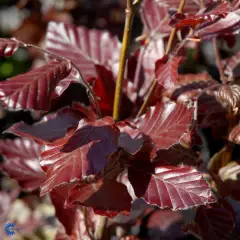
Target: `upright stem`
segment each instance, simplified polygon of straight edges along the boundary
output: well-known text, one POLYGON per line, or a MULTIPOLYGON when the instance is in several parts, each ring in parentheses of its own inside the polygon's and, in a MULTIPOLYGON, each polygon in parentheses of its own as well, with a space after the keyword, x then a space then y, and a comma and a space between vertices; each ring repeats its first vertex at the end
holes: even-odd
POLYGON ((104 232, 106 224, 107 224, 108 218, 105 216, 99 216, 99 220, 98 220, 95 232, 94 237, 95 240, 101 240, 103 237, 104 232))
POLYGON ((214 54, 215 52, 216 64, 220 75, 220 79, 224 85, 227 82, 225 77, 221 62, 221 59, 219 53, 217 43, 217 39, 215 38, 217 37, 213 38, 212 42, 213 44, 214 54))
POLYGON ((118 120, 119 118, 121 99, 123 84, 124 79, 125 67, 127 61, 127 57, 130 43, 131 35, 131 30, 134 17, 135 13, 135 9, 132 0, 127 0, 126 17, 124 31, 121 50, 119 67, 119 71, 117 79, 115 92, 114 101, 113 116, 114 120, 118 120))
MULTIPOLYGON (((156 85, 157 85, 157 81, 155 78, 152 82, 151 88, 150 89, 145 100, 138 113, 136 117, 140 117, 146 110, 151 99, 154 93, 156 85)), ((172 30, 169 38, 168 41, 165 53, 165 55, 168 55, 170 52, 172 48, 172 46, 177 30, 178 29, 174 28, 172 30)), ((185 2, 185 0, 181 0, 178 9, 177 13, 182 13, 185 2)))

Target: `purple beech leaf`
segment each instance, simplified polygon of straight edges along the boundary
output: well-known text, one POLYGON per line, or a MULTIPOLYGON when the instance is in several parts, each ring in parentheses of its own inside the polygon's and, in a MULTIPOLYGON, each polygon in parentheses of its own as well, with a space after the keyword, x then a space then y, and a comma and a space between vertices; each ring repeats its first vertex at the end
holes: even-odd
POLYGON ((143 137, 140 131, 135 126, 130 123, 122 121, 117 123, 117 127, 119 128, 121 133, 120 134, 118 141, 118 145, 123 148, 128 152, 134 155, 135 154, 140 150, 143 145, 144 139, 143 141, 143 137))
POLYGON ((38 158, 39 158, 42 147, 38 144, 29 140, 25 139, 17 139, 13 140, 7 139, 9 140, 0 140, 0 152, 6 159, 3 164, 0 165, 0 167, 3 171, 9 175, 9 177, 17 181, 22 188, 27 191, 32 191, 40 187, 41 184, 45 181, 46 177, 40 166, 38 158))
POLYGON ((53 92, 59 81, 67 77, 71 70, 71 66, 70 62, 66 61, 52 61, 39 68, 32 70, 28 72, 11 78, 6 81, 0 83, 0 101, 6 106, 11 109, 19 110, 22 109, 47 110, 50 109, 52 96, 53 92))
POLYGON ((63 56, 73 62, 80 69, 82 73, 85 78, 92 77, 97 77, 98 74, 95 68, 95 65, 101 65, 106 67, 115 72, 116 65, 118 64, 121 45, 116 37, 111 36, 111 34, 106 31, 94 30, 96 29, 90 30, 84 27, 77 27, 63 23, 50 22, 48 26, 46 41, 46 48, 53 53, 59 55, 63 56))
POLYGON ((0 38, 0 57, 2 56, 6 57, 8 56, 12 56, 17 50, 20 47, 21 43, 21 42, 17 41, 19 40, 4 38, 0 38))
MULTIPOLYGON (((193 13, 191 14, 197 13, 200 9, 201 8, 200 6, 201 4, 199 0, 196 1, 186 0, 184 7, 184 12, 193 13)), ((156 4, 160 6, 164 6, 168 8, 170 8, 176 11, 178 8, 180 1, 178 0, 155 0, 156 4)), ((205 5, 212 2, 210 1, 212 0, 203 0, 202 4, 203 3, 205 5)))
POLYGON ((229 236, 233 230, 235 224, 234 221, 233 215, 231 212, 224 208, 222 204, 213 204, 215 205, 207 206, 202 206, 198 208, 194 222, 195 222, 199 231, 199 235, 201 236, 203 240, 209 240, 207 239, 216 240, 228 240, 233 239, 229 236))
POLYGON ((226 36, 231 34, 236 34, 239 32, 240 24, 240 13, 236 11, 237 12, 230 12, 223 20, 222 18, 218 21, 214 22, 214 23, 202 28, 198 30, 197 31, 197 36, 204 39, 216 37, 221 36, 226 36))
POLYGON ((207 182, 203 178, 202 174, 194 168, 185 166, 178 167, 170 166, 155 167, 155 173, 151 173, 151 179, 149 183, 148 187, 143 197, 148 203, 157 205, 161 208, 170 208, 174 210, 184 209, 209 203, 215 202, 215 198, 212 194, 207 182))
POLYGON ((156 79, 160 85, 167 89, 173 88, 177 82, 178 76, 178 67, 180 63, 183 59, 183 57, 178 57, 180 56, 171 57, 173 56, 167 57, 166 55, 160 59, 156 61, 155 66, 155 75, 156 79))
POLYGON ((221 102, 225 103, 234 109, 239 107, 240 105, 240 86, 235 84, 233 85, 222 85, 218 90, 216 94, 217 99, 221 102))
POLYGON ((41 187, 41 195, 43 195, 56 187, 65 183, 72 182, 78 180, 87 179, 88 176, 99 172, 108 164, 108 156, 116 151, 118 147, 118 143, 119 131, 115 125, 115 123, 109 116, 102 119, 94 121, 87 121, 84 119, 80 121, 77 130, 70 130, 65 137, 57 140, 53 143, 45 147, 45 151, 42 152, 40 164, 47 173, 47 179, 41 187))
POLYGON ((80 119, 87 116, 82 112, 69 107, 66 107, 55 113, 44 116, 42 120, 32 125, 28 125, 23 122, 17 123, 15 124, 6 131, 22 137, 29 138, 34 140, 42 144, 47 144, 65 136, 69 128, 73 127, 77 127, 80 119))
POLYGON ((168 24, 168 9, 166 6, 158 5, 155 0, 144 0, 140 8, 140 15, 144 26, 144 30, 147 34, 151 36, 157 33, 162 34, 167 33, 168 35, 171 31, 171 27, 168 24))
POLYGON ((119 183, 115 180, 103 179, 99 179, 97 182, 88 184, 78 184, 74 186, 69 190, 68 197, 65 203, 66 207, 70 207, 78 205, 82 205, 88 207, 92 207, 96 213, 110 217, 113 217, 121 213, 128 215, 130 211, 132 198, 129 194, 125 185, 121 183, 119 183))
POLYGON ((170 102, 159 102, 154 106, 149 108, 146 114, 134 120, 136 125, 140 131, 151 138, 157 150, 164 149, 168 149, 172 146, 178 143, 181 138, 188 130, 192 122, 194 110, 194 107, 187 107, 181 104, 177 104, 173 102, 169 101, 170 102))

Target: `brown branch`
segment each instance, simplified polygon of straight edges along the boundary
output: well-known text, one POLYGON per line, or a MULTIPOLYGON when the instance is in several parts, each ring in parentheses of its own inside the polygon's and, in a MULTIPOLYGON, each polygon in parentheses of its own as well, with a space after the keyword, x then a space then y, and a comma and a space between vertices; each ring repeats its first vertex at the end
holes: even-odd
POLYGON ((219 53, 217 44, 217 40, 215 36, 212 41, 213 45, 213 47, 215 55, 216 61, 216 65, 218 69, 220 75, 220 79, 223 84, 225 84, 227 81, 225 76, 224 73, 221 62, 221 59, 219 53))
MULTIPOLYGON (((150 89, 145 100, 138 113, 136 117, 140 117, 143 113, 144 114, 153 95, 155 90, 155 88, 157 84, 157 81, 154 77, 154 81, 153 79, 151 87, 150 89)), ((169 37, 165 53, 167 55, 169 54, 172 48, 172 46, 177 30, 176 28, 173 28, 170 34, 170 37, 169 37)), ((185 2, 185 0, 181 0, 178 9, 177 13, 182 13, 185 2)))
POLYGON ((141 1, 139 0, 135 0, 133 4, 132 0, 127 0, 126 17, 124 31, 122 43, 122 45, 120 57, 119 70, 116 85, 115 93, 114 97, 114 101, 113 116, 114 120, 118 121, 120 116, 119 116, 122 92, 124 78, 125 68, 127 60, 128 53, 130 42, 132 25, 136 10, 141 1))

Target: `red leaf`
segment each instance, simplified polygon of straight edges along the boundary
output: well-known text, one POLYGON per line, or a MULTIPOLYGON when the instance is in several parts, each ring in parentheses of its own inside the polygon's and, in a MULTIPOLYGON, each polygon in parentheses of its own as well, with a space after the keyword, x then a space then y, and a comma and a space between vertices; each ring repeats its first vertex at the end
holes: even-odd
POLYGON ((165 56, 157 61, 156 60, 155 67, 155 76, 158 83, 166 89, 173 88, 177 82, 178 74, 178 66, 183 59, 183 58, 178 56, 174 57, 169 57, 168 60, 167 60, 167 56, 165 56))
POLYGON ((171 29, 168 25, 168 9, 166 6, 158 5, 155 0, 144 0, 142 4, 140 9, 140 13, 141 19, 143 23, 145 32, 149 35, 155 34, 158 33, 162 34, 165 33, 170 33, 171 29))
POLYGON ((191 14, 187 14, 177 13, 173 16, 170 22, 170 25, 179 29, 181 29, 187 26, 194 28, 200 24, 204 22, 209 22, 213 21, 217 19, 217 17, 224 18, 227 16, 230 11, 231 13, 232 8, 231 4, 227 1, 219 2, 212 2, 207 8, 199 10, 201 11, 195 15, 191 14))
POLYGON ((32 139, 42 144, 47 144, 65 136, 68 130, 72 127, 77 127, 78 123, 81 118, 86 117, 84 113, 81 112, 68 107, 65 107, 57 112, 52 114, 47 115, 40 121, 32 125, 28 125, 22 122, 14 124, 11 128, 6 131, 17 135, 23 137, 32 139))
POLYGON ((229 239, 230 240, 230 233, 232 232, 234 225, 233 214, 226 209, 220 204, 215 204, 208 207, 202 206, 198 208, 197 213, 195 218, 195 222, 199 230, 200 236, 201 236, 203 240, 225 240, 229 239))
POLYGON ((157 205, 161 208, 172 208, 173 210, 182 209, 187 209, 191 207, 214 202, 215 200, 207 183, 205 180, 203 180, 202 174, 195 169, 191 167, 181 166, 182 167, 165 166, 155 168, 155 174, 152 174, 152 176, 145 194, 143 197, 148 203, 157 205))
POLYGON ((65 209, 64 206, 65 201, 67 197, 69 191, 67 186, 60 186, 60 187, 53 189, 54 190, 50 193, 51 201, 55 208, 56 216, 61 223, 62 223, 65 228, 67 234, 70 235, 71 235, 72 232, 74 227, 75 222, 76 210, 77 209, 71 208, 65 209))
POLYGON ((240 144, 240 125, 236 125, 231 131, 229 135, 229 141, 233 142, 237 144, 240 144))
POLYGON ((41 195, 43 195, 54 188, 61 184, 85 178, 90 175, 98 173, 108 162, 107 156, 108 156, 116 151, 118 147, 118 143, 119 131, 116 127, 114 121, 109 117, 107 117, 93 122, 84 120, 79 121, 78 130, 69 132, 64 138, 58 140, 46 147, 46 150, 41 155, 42 158, 40 163, 44 170, 47 171, 47 181, 41 186, 41 195))
POLYGON ((20 46, 21 44, 20 42, 14 39, 2 38, 0 38, 0 57, 2 56, 6 57, 4 56, 12 56, 17 50, 20 46))
POLYGON ((177 104, 173 102, 161 102, 156 105, 150 108, 149 109, 146 114, 135 120, 136 125, 139 129, 142 132, 151 138, 154 143, 157 150, 162 149, 168 149, 173 145, 178 143, 181 138, 188 130, 192 122, 194 110, 193 106, 188 108, 181 104, 177 104))
POLYGON ((92 207, 96 213, 110 217, 114 217, 120 213, 127 214, 130 212, 131 204, 132 199, 127 190, 126 186, 121 183, 119 183, 114 180, 104 179, 99 179, 96 183, 86 184, 79 184, 74 186, 70 190, 65 205, 69 207, 76 205, 83 205, 88 207, 92 207))
POLYGON ((1 82, 0 85, 1 90, 0 93, 0 99, 8 108, 12 108, 17 110, 22 109, 47 110, 50 110, 52 95, 55 88, 59 81, 64 78, 70 73, 71 69, 71 64, 66 61, 52 61, 41 67, 36 69, 34 69, 27 73, 19 75, 15 77, 11 78, 4 82, 1 82))
POLYGON ((71 60, 80 69, 82 73, 85 78, 92 77, 96 77, 97 73, 95 68, 95 64, 104 66, 110 70, 114 69, 119 60, 119 56, 121 45, 116 37, 111 36, 108 32, 104 31, 94 30, 89 30, 84 27, 76 27, 72 25, 68 25, 63 23, 50 22, 48 26, 46 45, 47 50, 71 60))
POLYGON ((240 16, 238 12, 230 12, 227 16, 227 17, 216 22, 208 26, 206 26, 202 28, 197 31, 197 35, 201 38, 211 38, 219 36, 232 35, 233 33, 237 34, 239 29, 240 23, 240 16))
POLYGON ((59 82, 54 90, 52 98, 56 98, 60 97, 63 93, 70 85, 74 83, 77 84, 83 84, 80 80, 78 76, 78 71, 77 73, 76 69, 72 68, 72 69, 69 75, 65 78, 59 82))
MULTIPOLYGON (((184 11, 190 13, 196 13, 200 9, 200 5, 201 5, 200 1, 196 1, 186 0, 184 7, 184 11)), ((161 6, 165 6, 172 9, 177 10, 180 2, 179 0, 155 0, 158 5, 161 6)), ((211 0, 203 0, 203 4, 206 5, 212 2, 211 0)))
POLYGON ((126 122, 121 121, 123 122, 118 122, 117 125, 120 130, 121 133, 118 141, 118 145, 123 148, 128 152, 132 154, 136 154, 141 148, 143 145, 143 137, 140 131, 133 125, 132 124, 125 121, 126 122))
POLYGON ((16 180, 23 189, 27 191, 32 191, 38 188, 45 181, 46 177, 39 164, 38 160, 42 147, 36 143, 25 139, 18 139, 12 140, 4 140, 0 141, 0 153, 7 159, 4 163, 0 165, 0 168, 5 172, 12 178, 16 180))

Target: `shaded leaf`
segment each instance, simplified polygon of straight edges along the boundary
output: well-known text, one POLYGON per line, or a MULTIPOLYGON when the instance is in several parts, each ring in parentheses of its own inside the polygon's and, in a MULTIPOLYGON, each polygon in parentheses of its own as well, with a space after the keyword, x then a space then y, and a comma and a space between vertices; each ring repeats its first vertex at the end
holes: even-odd
POLYGON ((213 202, 215 201, 215 197, 212 194, 207 182, 203 179, 202 174, 195 169, 191 167, 182 166, 180 167, 167 166, 165 167, 157 167, 154 174, 152 174, 148 187, 143 197, 148 203, 157 205, 161 208, 165 208, 168 207, 174 210, 181 209, 187 209, 190 207, 197 206, 213 202))
POLYGON ((240 173, 240 166, 238 162, 232 161, 234 162, 229 162, 226 166, 222 167, 219 171, 218 174, 222 182, 222 190, 224 194, 229 195, 233 198, 233 199, 238 200, 240 199, 239 193, 240 173))
POLYGON ((7 56, 12 56, 17 50, 20 46, 21 44, 20 42, 14 39, 2 38, 0 38, 0 57, 2 56, 6 57, 7 56))
POLYGON ((233 109, 239 107, 240 105, 240 86, 235 84, 233 85, 224 85, 219 88, 216 95, 217 99, 222 102, 225 103, 233 108, 233 109))
POLYGON ((89 175, 97 173, 105 167, 108 162, 108 156, 117 150, 118 144, 119 131, 116 127, 114 121, 109 117, 108 117, 95 121, 87 121, 84 119, 79 122, 78 128, 75 132, 74 130, 68 132, 66 136, 45 147, 45 151, 41 155, 41 159, 40 164, 47 173, 47 179, 41 188, 41 195, 43 195, 54 188, 61 184, 83 179, 88 177, 89 175))
POLYGON ((123 121, 117 123, 117 126, 120 130, 120 135, 118 141, 118 145, 123 148, 128 152, 132 154, 136 154, 141 148, 143 145, 144 140, 142 135, 138 128, 137 128, 133 125, 132 124, 125 121, 123 121))
POLYGON ((173 88, 177 82, 178 74, 178 67, 183 58, 178 56, 174 57, 169 56, 167 61, 167 56, 164 56, 164 57, 155 62, 155 76, 158 83, 166 89, 173 88))
POLYGON ((99 179, 96 183, 86 184, 79 184, 72 187, 69 192, 68 197, 66 201, 66 206, 70 207, 78 204, 93 208, 96 213, 110 217, 114 217, 120 213, 129 214, 130 211, 132 198, 130 196, 125 185, 114 180, 104 179, 99 179))
POLYGON ((86 117, 84 113, 89 110, 83 108, 78 110, 80 111, 67 107, 64 108, 55 113, 44 116, 42 120, 32 125, 28 125, 23 122, 17 123, 11 127, 6 131, 15 134, 19 136, 32 139, 42 144, 47 144, 65 136, 68 130, 72 127, 77 127, 80 119, 86 117), (81 112, 82 109, 86 111, 84 112, 81 112))
POLYGON ((46 46, 47 50, 71 60, 80 69, 82 73, 85 78, 92 77, 96 77, 97 73, 95 68, 95 64, 104 66, 110 70, 113 70, 118 62, 119 58, 120 49, 121 45, 116 37, 111 36, 111 34, 106 31, 93 30, 89 30, 84 27, 76 27, 72 25, 68 25, 63 23, 50 22, 48 26, 46 41, 46 46))
POLYGON ((139 129, 143 133, 151 138, 154 143, 157 150, 162 149, 168 149, 173 145, 178 143, 181 138, 188 130, 192 122, 194 110, 194 107, 187 107, 181 104, 177 104, 169 101, 170 102, 159 102, 156 106, 150 107, 146 114, 135 120, 136 125, 139 129))
POLYGON ((72 208, 65 209, 64 206, 65 201, 69 190, 67 186, 61 186, 52 190, 50 194, 51 201, 55 208, 56 216, 61 223, 62 223, 65 228, 67 234, 70 236, 74 228, 76 212, 76 209, 72 208))
POLYGON ((55 88, 59 81, 64 78, 70 73, 71 69, 71 64, 66 61, 52 61, 41 67, 30 71, 27 73, 19 75, 15 77, 11 78, 6 81, 0 83, 0 99, 3 103, 3 104, 9 108, 17 110, 22 109, 47 110, 50 110, 52 95, 55 88))
POLYGON ((5 140, 0 140, 0 152, 6 159, 3 164, 0 165, 0 168, 9 175, 9 177, 17 181, 22 188, 27 191, 32 191, 40 187, 41 184, 45 181, 46 177, 40 166, 38 159, 39 158, 42 147, 38 144, 29 140, 25 139, 18 139, 12 140, 9 139, 5 140))
POLYGON ((234 225, 233 214, 223 207, 223 205, 219 204, 215 204, 207 207, 203 206, 199 208, 198 208, 195 219, 195 222, 199 231, 200 235, 201 236, 203 240, 210 240, 208 239, 215 240, 224 240, 231 239, 230 237, 230 233, 232 232, 234 225))

